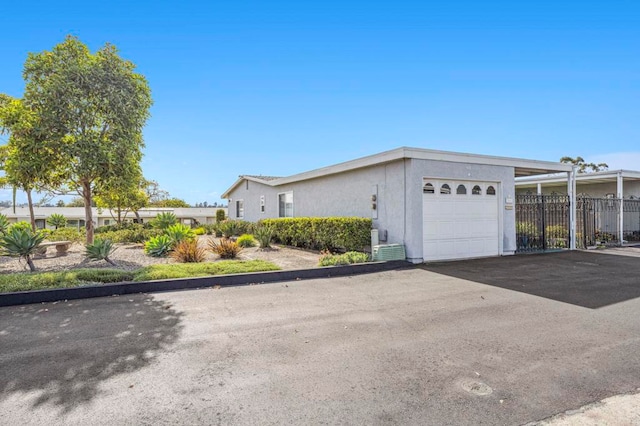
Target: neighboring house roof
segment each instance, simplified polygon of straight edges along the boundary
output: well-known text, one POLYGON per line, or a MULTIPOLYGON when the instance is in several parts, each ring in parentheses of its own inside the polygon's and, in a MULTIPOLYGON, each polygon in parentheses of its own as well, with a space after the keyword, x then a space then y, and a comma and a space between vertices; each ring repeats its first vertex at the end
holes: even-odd
MULTIPOLYGON (((619 175, 625 181, 629 181, 640 180, 640 171, 624 170, 610 170, 597 172, 581 173, 576 173, 576 180, 582 184, 595 184, 616 182, 619 175)), ((516 178, 515 186, 523 188, 535 187, 539 184, 561 184, 566 183, 566 176, 563 177, 561 174, 546 174, 546 175, 522 177, 516 178)))
POLYGON ((423 159, 461 163, 465 163, 514 167, 515 176, 530 176, 528 175, 572 171, 572 165, 556 162, 531 160, 493 156, 432 150, 419 148, 402 147, 396 149, 318 169, 286 177, 270 179, 259 179, 255 176, 249 175, 243 175, 228 189, 222 194, 222 198, 228 198, 229 194, 244 180, 251 180, 271 186, 277 186, 321 177, 386 163, 403 159, 423 159))

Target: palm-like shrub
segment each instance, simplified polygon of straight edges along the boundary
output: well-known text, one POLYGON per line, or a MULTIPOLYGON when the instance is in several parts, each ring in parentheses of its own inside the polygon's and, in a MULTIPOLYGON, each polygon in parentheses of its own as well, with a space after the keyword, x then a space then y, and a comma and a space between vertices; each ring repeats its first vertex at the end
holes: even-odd
POLYGON ((199 247, 196 240, 184 240, 177 244, 169 255, 174 259, 180 262, 185 263, 199 263, 204 261, 206 253, 206 249, 199 247))
POLYGON ((1 238, 0 243, 6 255, 25 259, 29 267, 32 272, 36 270, 34 263, 33 265, 32 257, 36 252, 39 246, 42 242, 44 238, 44 235, 40 233, 33 233, 30 228, 27 230, 17 227, 12 229, 11 229, 1 238))
POLYGON ((236 258, 238 254, 242 251, 242 247, 240 247, 237 243, 232 241, 229 239, 222 238, 217 244, 214 240, 209 240, 209 250, 218 255, 224 259, 231 259, 236 258))
POLYGON ((55 229, 62 228, 66 227, 67 223, 67 220, 64 215, 57 213, 53 213, 47 219, 47 223, 51 226, 55 227, 55 229))
POLYGON ((193 229, 187 225, 178 223, 168 227, 165 231, 165 235, 167 235, 171 240, 174 246, 181 242, 185 240, 194 240, 196 237, 195 233, 193 229))
POLYGON ((111 240, 105 239, 95 239, 93 244, 86 245, 86 255, 88 259, 96 261, 99 260, 104 260, 113 266, 117 266, 115 262, 112 261, 109 256, 112 254, 115 249, 111 240))
POLYGON ((150 238, 145 244, 144 252, 147 254, 154 257, 163 257, 167 255, 171 250, 173 246, 172 240, 168 236, 164 235, 154 237, 150 238))
POLYGON ((50 231, 47 237, 48 241, 67 241, 78 242, 82 241, 85 237, 85 233, 79 231, 74 227, 63 227, 55 230, 50 231))
POLYGON ((260 248, 269 248, 271 241, 273 237, 273 228, 269 226, 263 225, 257 227, 254 234, 255 237, 258 241, 260 248))
POLYGON ((0 215, 0 235, 2 235, 6 234, 7 231, 10 225, 10 224, 7 217, 5 215, 1 214, 0 215))
POLYGON ((253 247, 256 245, 256 241, 253 236, 254 235, 248 234, 244 234, 239 237, 238 238, 236 242, 239 246, 244 248, 253 247))
POLYGON ((161 229, 166 229, 178 222, 177 217, 171 212, 162 212, 157 215, 155 219, 151 221, 153 227, 161 229))

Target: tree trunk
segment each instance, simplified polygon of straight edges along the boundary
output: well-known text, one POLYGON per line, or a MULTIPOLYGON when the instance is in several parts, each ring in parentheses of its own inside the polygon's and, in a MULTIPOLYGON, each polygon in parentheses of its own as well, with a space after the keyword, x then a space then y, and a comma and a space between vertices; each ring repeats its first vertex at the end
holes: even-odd
POLYGON ((35 266, 32 260, 30 255, 27 255, 26 258, 26 260, 31 272, 35 272, 36 270, 35 266))
POLYGON ((94 228, 93 223, 91 202, 92 200, 91 187, 89 182, 83 179, 82 184, 82 196, 84 201, 85 213, 86 239, 86 244, 92 244, 94 239, 94 228))
POLYGON ((34 210, 32 198, 31 189, 26 188, 25 191, 27 195, 29 212, 30 216, 30 219, 32 230, 35 233, 37 229, 36 226, 34 210))

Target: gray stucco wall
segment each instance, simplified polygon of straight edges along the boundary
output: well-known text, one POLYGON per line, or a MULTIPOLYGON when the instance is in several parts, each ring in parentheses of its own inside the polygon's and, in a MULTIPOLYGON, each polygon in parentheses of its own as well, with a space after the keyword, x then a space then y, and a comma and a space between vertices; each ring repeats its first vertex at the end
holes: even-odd
POLYGON ((293 192, 294 217, 323 217, 338 216, 373 217, 372 200, 374 185, 377 185, 377 218, 372 219, 374 228, 387 230, 387 243, 404 243, 404 159, 389 163, 329 176, 273 187, 251 181, 242 183, 230 193, 229 210, 229 218, 237 218, 236 201, 242 199, 244 203, 244 220, 255 222, 261 219, 278 217, 278 193, 293 192), (265 213, 260 212, 260 198, 263 194, 265 198, 265 213))
POLYGON ((514 169, 510 167, 460 163, 454 163, 441 161, 410 159, 407 168, 407 226, 408 230, 406 242, 407 258, 416 260, 423 258, 422 238, 423 234, 422 189, 423 177, 444 179, 494 182, 498 184, 497 193, 502 233, 502 241, 501 254, 512 254, 516 251, 515 230, 515 210, 505 210, 505 198, 513 198, 515 189, 514 184, 514 169))
POLYGON ((229 208, 229 218, 236 218, 236 201, 242 199, 244 203, 244 220, 255 222, 261 219, 278 217, 278 194, 292 191, 294 203, 294 217, 318 217, 341 216, 373 217, 371 196, 376 185, 377 193, 377 217, 373 221, 374 228, 387 232, 387 243, 404 243, 409 261, 423 261, 422 230, 423 226, 422 205, 422 183, 424 177, 497 182, 497 187, 502 235, 501 254, 512 254, 516 250, 515 233, 515 210, 505 210, 505 198, 514 198, 514 169, 510 167, 446 162, 429 160, 405 159, 362 169, 276 187, 272 187, 251 181, 242 183, 230 193, 229 208), (265 196, 265 213, 260 212, 260 196, 265 196))

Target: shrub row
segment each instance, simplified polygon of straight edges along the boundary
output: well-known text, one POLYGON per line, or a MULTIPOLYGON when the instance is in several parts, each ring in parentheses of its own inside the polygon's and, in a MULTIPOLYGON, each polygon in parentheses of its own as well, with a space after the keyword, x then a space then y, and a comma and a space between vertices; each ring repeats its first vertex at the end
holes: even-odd
POLYGON ((289 218, 265 219, 260 221, 259 225, 267 226, 273 230, 273 237, 275 242, 298 247, 316 250, 347 251, 359 251, 370 244, 370 234, 372 226, 372 220, 367 218, 349 217, 309 218, 301 218, 289 218))

